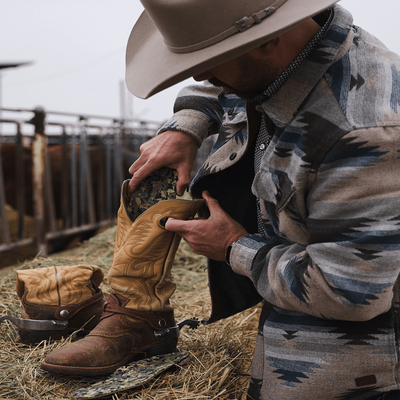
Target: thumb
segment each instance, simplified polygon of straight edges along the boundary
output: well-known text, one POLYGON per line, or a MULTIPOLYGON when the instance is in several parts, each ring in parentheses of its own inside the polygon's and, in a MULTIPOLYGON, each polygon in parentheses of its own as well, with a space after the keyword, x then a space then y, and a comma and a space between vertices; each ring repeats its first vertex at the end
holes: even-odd
POLYGON ((171 218, 170 216, 167 221, 165 225, 165 229, 168 231, 175 232, 181 232, 185 231, 185 222, 187 221, 171 218))

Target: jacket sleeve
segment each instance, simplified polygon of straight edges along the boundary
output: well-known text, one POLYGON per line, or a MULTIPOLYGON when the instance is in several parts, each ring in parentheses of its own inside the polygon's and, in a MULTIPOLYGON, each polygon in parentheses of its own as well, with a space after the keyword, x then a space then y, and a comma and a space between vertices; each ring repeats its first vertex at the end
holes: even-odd
POLYGON ((367 128, 359 132, 350 132, 325 155, 316 173, 309 176, 312 182, 305 198, 307 210, 306 228, 309 234, 306 244, 296 243, 279 235, 271 236, 267 239, 255 234, 240 239, 232 248, 230 259, 233 271, 251 278, 261 296, 274 305, 282 308, 306 313, 322 318, 357 321, 366 321, 389 310, 392 304, 393 288, 400 271, 400 183, 398 172, 400 168, 400 127, 367 128), (353 141, 362 137, 361 145, 356 148, 353 141))
POLYGON ((219 132, 222 123, 223 115, 223 110, 219 102, 218 96, 221 90, 207 83, 199 85, 194 85, 183 88, 178 95, 174 105, 174 116, 162 126, 158 133, 161 133, 168 130, 173 130, 185 132, 195 138, 199 147, 206 138, 211 135, 219 132))

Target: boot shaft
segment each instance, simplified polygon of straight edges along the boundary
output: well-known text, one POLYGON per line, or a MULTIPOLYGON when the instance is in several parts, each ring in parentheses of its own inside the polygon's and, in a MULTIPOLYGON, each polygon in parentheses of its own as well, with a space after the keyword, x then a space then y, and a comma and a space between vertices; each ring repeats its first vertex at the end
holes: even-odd
POLYGON ((26 301, 30 303, 45 305, 56 305, 61 306, 81 303, 95 294, 92 284, 89 282, 94 282, 96 286, 99 286, 103 279, 104 275, 101 269, 95 265, 74 265, 70 266, 54 266, 41 268, 33 270, 21 270, 17 271, 17 276, 16 291, 21 299, 26 291, 26 301))
POLYGON ((21 341, 25 343, 36 343, 51 337, 53 340, 68 336, 79 329, 80 334, 86 334, 97 325, 100 319, 105 301, 102 291, 98 287, 103 280, 104 274, 98 266, 90 265, 74 265, 72 266, 57 266, 28 270, 17 271, 17 279, 16 290, 21 300, 21 318, 39 321, 64 321, 66 324, 65 328, 54 330, 39 328, 18 329, 21 341))
POLYGON ((136 220, 131 221, 126 210, 127 199, 126 194, 127 180, 123 185, 120 208, 118 212, 118 223, 114 256, 112 266, 108 274, 109 283, 114 292, 130 299, 126 307, 143 311, 161 311, 169 303, 169 299, 175 290, 176 286, 171 274, 171 270, 176 252, 181 238, 176 234, 165 229, 166 218, 173 218, 186 220, 191 219, 195 216, 199 208, 204 204, 204 200, 186 200, 178 199, 162 201, 152 206, 141 214, 136 220))

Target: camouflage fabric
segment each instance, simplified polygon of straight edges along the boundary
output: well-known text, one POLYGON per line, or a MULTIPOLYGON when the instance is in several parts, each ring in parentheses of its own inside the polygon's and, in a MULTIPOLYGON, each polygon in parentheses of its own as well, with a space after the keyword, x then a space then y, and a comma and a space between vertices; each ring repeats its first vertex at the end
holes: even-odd
POLYGON ((149 208, 163 200, 176 199, 176 185, 178 178, 176 170, 165 167, 163 167, 148 176, 140 185, 131 196, 129 203, 126 210, 129 218, 133 221, 140 215, 149 208))
POLYGON ((129 363, 123 366, 118 369, 106 379, 96 383, 88 387, 76 390, 71 396, 75 399, 89 399, 100 398, 141 386, 146 382, 175 365, 183 365, 189 358, 189 353, 179 352, 150 357, 143 360, 129 363))

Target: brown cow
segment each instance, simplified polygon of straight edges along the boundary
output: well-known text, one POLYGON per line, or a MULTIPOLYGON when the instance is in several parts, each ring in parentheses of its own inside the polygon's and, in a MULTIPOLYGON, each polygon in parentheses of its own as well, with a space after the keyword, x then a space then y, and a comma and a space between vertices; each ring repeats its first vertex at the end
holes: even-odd
MULTIPOLYGON (((88 157, 90 164, 84 186, 86 192, 88 185, 92 188, 92 195, 94 202, 96 220, 107 218, 106 214, 106 196, 111 190, 113 199, 117 198, 119 202, 119 189, 121 181, 129 177, 127 170, 138 155, 124 148, 122 152, 121 162, 119 164, 120 172, 116 174, 115 159, 111 154, 107 160, 105 149, 99 146, 88 146, 88 157), (111 175, 109 175, 109 185, 107 189, 106 178, 107 174, 106 167, 107 162, 111 164, 111 175)), ((30 147, 23 146, 22 151, 22 165, 18 165, 17 152, 17 146, 13 143, 0 143, 6 202, 14 208, 18 210, 18 201, 25 203, 25 215, 34 216, 32 173, 32 151, 30 147), (20 178, 16 174, 20 167, 20 178)), ((72 179, 71 168, 72 146, 68 145, 64 153, 62 145, 48 146, 48 158, 50 163, 51 183, 54 200, 56 219, 67 219, 71 225, 72 199, 71 183, 72 179)), ((80 183, 82 176, 80 169, 80 148, 76 145, 76 194, 78 223, 80 223, 80 210, 79 206, 80 196, 80 183)), ((117 207, 114 200, 111 212, 115 215, 117 207)), ((49 207, 45 200, 45 209, 49 207)), ((89 211, 87 204, 86 215, 89 211)), ((83 223, 88 222, 88 217, 83 223)))

